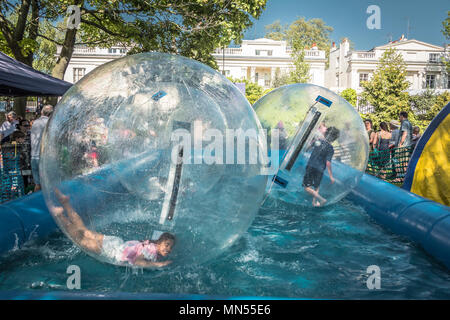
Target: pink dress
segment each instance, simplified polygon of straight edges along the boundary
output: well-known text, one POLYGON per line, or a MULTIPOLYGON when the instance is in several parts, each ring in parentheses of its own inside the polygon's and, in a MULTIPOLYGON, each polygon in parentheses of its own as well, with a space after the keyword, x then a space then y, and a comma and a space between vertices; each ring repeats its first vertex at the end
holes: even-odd
POLYGON ((125 262, 126 261, 133 265, 135 264, 137 258, 141 255, 147 260, 152 261, 156 261, 158 257, 156 244, 148 241, 141 242, 137 241, 129 241, 125 243, 125 248, 123 249, 122 258, 121 260, 125 262))

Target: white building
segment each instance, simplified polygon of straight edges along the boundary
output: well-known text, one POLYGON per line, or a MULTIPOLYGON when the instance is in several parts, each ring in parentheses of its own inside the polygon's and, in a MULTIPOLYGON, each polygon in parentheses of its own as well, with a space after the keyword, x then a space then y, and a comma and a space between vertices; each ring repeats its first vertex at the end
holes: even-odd
MULTIPOLYGON (((69 82, 74 83, 81 79, 83 76, 102 64, 106 63, 115 59, 126 55, 127 49, 122 47, 104 48, 92 48, 81 46, 76 46, 73 53, 72 57, 67 68, 64 76, 64 80, 69 82)), ((61 53, 60 52, 61 48, 59 45, 57 48, 57 54, 61 53)))
MULTIPOLYGON (((450 80, 445 71, 445 67, 441 60, 444 55, 449 53, 444 48, 416 40, 407 40, 403 36, 400 40, 376 47, 368 51, 357 51, 351 50, 349 41, 345 38, 338 48, 333 44, 330 54, 329 68, 326 70, 326 53, 314 47, 305 52, 305 61, 310 64, 310 83, 326 87, 338 93, 347 88, 354 88, 359 94, 362 90, 361 82, 370 79, 377 67, 379 59, 388 48, 394 48, 402 54, 406 65, 407 73, 407 79, 411 84, 409 92, 416 95, 428 87, 441 91, 448 90, 450 86, 450 80)), ((275 77, 290 71, 293 67, 290 49, 285 41, 277 41, 263 38, 254 40, 243 40, 241 47, 218 49, 213 54, 220 71, 226 75, 239 79, 246 79, 259 84, 265 88, 271 87, 275 77)), ((125 55, 128 50, 122 47, 114 47, 109 49, 80 47, 76 46, 63 80, 74 83, 98 66, 117 58, 125 55)))
POLYGON ((400 40, 389 43, 385 45, 376 47, 368 51, 355 51, 351 50, 349 41, 345 39, 341 42, 340 47, 333 46, 330 53, 330 60, 329 67, 326 71, 326 75, 325 86, 336 92, 340 92, 347 88, 354 88, 359 94, 362 90, 360 82, 370 80, 377 67, 379 60, 387 49, 392 48, 396 49, 402 56, 405 62, 407 74, 407 79, 410 83, 409 94, 417 94, 428 88, 436 89, 436 91, 443 91, 450 88, 450 80, 446 72, 445 66, 442 62, 441 58, 446 54, 446 50, 442 47, 430 44, 413 39, 409 40, 403 37, 400 40))
MULTIPOLYGON (((213 55, 217 62, 220 71, 226 75, 239 79, 246 79, 259 84, 265 88, 271 87, 273 81, 277 75, 279 76, 293 68, 291 56, 291 52, 285 41, 277 41, 263 38, 254 40, 243 40, 241 47, 220 49, 216 50, 213 55)), ((77 46, 74 51, 63 80, 73 83, 97 67, 103 64, 126 54, 126 49, 122 47, 115 47, 108 49, 83 47, 77 46)), ((325 51, 318 50, 316 46, 305 52, 305 61, 310 64, 310 82, 321 86, 325 86, 325 70, 326 60, 325 51)))
MULTIPOLYGON (((227 76, 239 79, 246 79, 256 83, 265 88, 271 87, 272 83, 276 76, 280 76, 289 72, 293 67, 290 48, 287 45, 286 41, 278 41, 262 38, 254 40, 243 40, 240 48, 231 48, 219 49, 213 54, 218 64, 220 71, 227 76)), ((318 50, 316 46, 305 52, 305 60, 310 66, 310 83, 316 84, 321 86, 325 86, 325 78, 326 56, 325 51, 318 50)))

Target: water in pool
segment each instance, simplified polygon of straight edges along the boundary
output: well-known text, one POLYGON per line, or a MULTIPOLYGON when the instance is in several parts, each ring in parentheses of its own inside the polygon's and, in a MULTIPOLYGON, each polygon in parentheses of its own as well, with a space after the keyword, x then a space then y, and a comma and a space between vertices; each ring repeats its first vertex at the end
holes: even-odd
POLYGON ((250 296, 304 298, 367 299, 450 299, 450 273, 418 246, 378 225, 361 209, 345 201, 322 209, 302 208, 279 202, 274 202, 269 199, 261 209, 249 230, 234 246, 212 262, 202 266, 180 267, 163 271, 152 270, 138 271, 101 263, 83 253, 60 233, 44 241, 30 243, 24 248, 11 253, 2 259, 0 265, 0 290, 31 290, 50 291, 67 290, 66 283, 68 275, 66 271, 69 265, 78 265, 81 270, 81 290, 92 292, 127 292, 201 294, 228 296, 250 296), (381 270, 381 290, 368 290, 366 282, 369 276, 366 272, 369 265, 378 265, 381 270))

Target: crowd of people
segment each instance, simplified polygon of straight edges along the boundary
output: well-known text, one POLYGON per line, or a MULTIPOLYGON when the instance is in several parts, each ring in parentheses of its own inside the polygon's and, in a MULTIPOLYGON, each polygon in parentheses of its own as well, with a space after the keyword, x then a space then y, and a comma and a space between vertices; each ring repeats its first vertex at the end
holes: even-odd
POLYGON ((13 111, 6 113, 6 119, 2 124, 0 128, 0 149, 1 195, 0 202, 10 200, 31 192, 40 190, 39 167, 39 154, 41 137, 46 124, 53 111, 53 107, 50 104, 42 107, 39 113, 30 121, 19 116, 13 111))
POLYGON ((399 116, 399 120, 391 120, 389 123, 385 122, 380 122, 380 131, 376 132, 373 128, 373 122, 369 119, 365 120, 365 125, 369 140, 370 149, 369 164, 369 172, 373 173, 383 179, 388 179, 398 183, 402 182, 407 169, 410 156, 421 136, 419 127, 413 127, 408 119, 408 112, 400 112, 399 116))

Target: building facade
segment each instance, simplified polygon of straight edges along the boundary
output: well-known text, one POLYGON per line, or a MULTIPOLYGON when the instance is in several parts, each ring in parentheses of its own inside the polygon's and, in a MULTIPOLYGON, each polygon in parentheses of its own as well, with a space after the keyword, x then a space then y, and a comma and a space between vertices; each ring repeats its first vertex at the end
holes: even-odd
POLYGON ((326 71, 326 75, 325 86, 336 92, 340 92, 348 88, 355 89, 359 94, 362 90, 361 83, 364 81, 370 80, 378 65, 379 60, 387 49, 394 48, 401 54, 405 62, 407 74, 406 78, 410 83, 409 94, 419 94, 428 88, 434 89, 438 92, 450 89, 450 79, 442 59, 447 53, 444 47, 440 47, 413 39, 409 40, 403 37, 400 40, 389 43, 385 45, 376 47, 368 51, 355 51, 350 49, 350 44, 347 39, 343 39, 339 48, 333 47, 330 52, 330 58, 329 67, 326 71))
MULTIPOLYGON (((407 41, 403 36, 400 40, 376 47, 368 51, 356 51, 351 49, 349 40, 345 39, 341 42, 339 48, 333 44, 329 57, 329 66, 326 70, 327 60, 325 51, 319 50, 315 46, 305 52, 305 60, 310 66, 310 83, 326 87, 338 93, 348 88, 354 88, 359 94, 362 90, 361 83, 370 79, 377 67, 379 59, 387 49, 394 48, 401 53, 406 65, 407 79, 411 84, 409 90, 409 94, 417 94, 428 88, 434 89, 438 92, 450 89, 450 78, 441 59, 448 54, 448 49, 412 39, 407 41)), ((289 72, 293 67, 290 49, 285 41, 277 41, 263 38, 254 40, 243 40, 240 47, 218 49, 212 54, 217 62, 219 71, 228 77, 248 80, 258 84, 265 88, 272 87, 275 79, 289 72)), ((75 49, 63 79, 74 84, 85 75, 97 67, 107 62, 126 55, 127 49, 122 47, 102 48, 75 47, 75 49)))
MULTIPOLYGON (((254 40, 243 40, 242 45, 236 48, 231 48, 217 49, 212 55, 216 59, 219 71, 228 77, 232 77, 238 79, 245 79, 257 83, 265 88, 271 87, 276 76, 280 76, 289 72, 293 67, 290 48, 287 46, 286 41, 277 41, 263 38, 254 40)), ((75 83, 85 75, 97 67, 105 63, 125 55, 128 50, 122 47, 114 47, 109 49, 99 48, 92 48, 77 46, 74 51, 63 80, 73 83, 75 83)), ((316 46, 305 52, 305 61, 310 64, 310 82, 321 86, 325 86, 325 72, 326 60, 325 51, 318 50, 316 46)))
MULTIPOLYGON (((291 50, 287 45, 286 41, 279 41, 262 38, 254 40, 243 40, 241 47, 235 48, 231 48, 217 49, 213 55, 217 62, 220 70, 224 75, 239 79, 245 79, 256 83, 265 88, 272 87, 273 82, 276 78, 288 73, 293 69, 291 50)), ((305 52, 305 60, 310 66, 310 83, 322 86, 325 86, 325 79, 326 57, 325 51, 318 50, 316 46, 305 52)))

